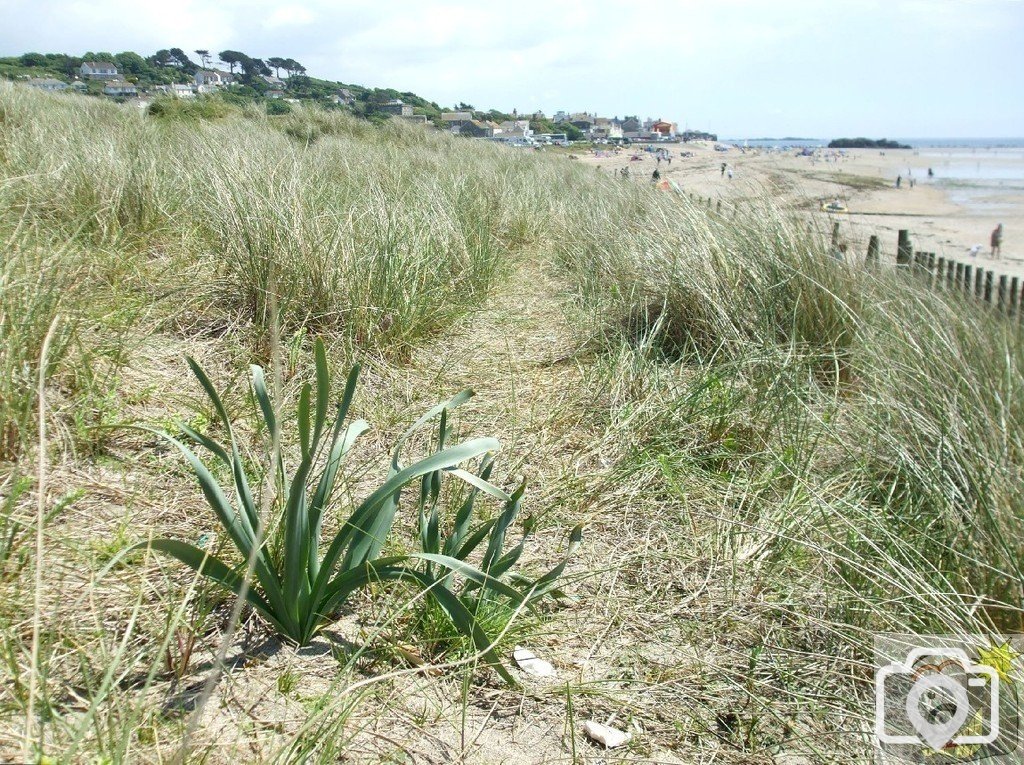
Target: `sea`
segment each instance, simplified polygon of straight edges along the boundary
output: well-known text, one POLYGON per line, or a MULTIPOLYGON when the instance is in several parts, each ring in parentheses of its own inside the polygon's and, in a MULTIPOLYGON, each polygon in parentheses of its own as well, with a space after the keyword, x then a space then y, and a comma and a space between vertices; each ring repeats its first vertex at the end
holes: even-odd
MULTIPOLYGON (((1020 138, 905 138, 898 137, 890 139, 917 149, 1024 149, 1024 137, 1020 138)), ((822 148, 827 146, 831 139, 805 138, 736 138, 723 140, 719 143, 760 148, 822 148)))
MULTIPOLYGON (((891 140, 911 146, 915 157, 925 160, 934 173, 931 177, 917 178, 918 182, 944 188, 952 201, 978 212, 987 214, 1008 213, 1015 209, 1008 194, 1017 197, 1024 189, 1024 138, 912 138, 896 137, 891 140)), ((759 139, 724 140, 719 143, 744 147, 786 151, 827 147, 828 140, 803 138, 759 139)))

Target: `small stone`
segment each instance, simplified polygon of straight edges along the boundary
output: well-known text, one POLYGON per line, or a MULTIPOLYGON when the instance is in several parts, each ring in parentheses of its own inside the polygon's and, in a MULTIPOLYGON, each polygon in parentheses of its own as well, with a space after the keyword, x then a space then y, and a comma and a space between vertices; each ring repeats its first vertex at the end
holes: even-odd
POLYGON ((586 721, 583 725, 583 731, 589 738, 603 745, 605 748, 610 749, 619 747, 631 740, 632 734, 628 732, 624 732, 606 725, 592 721, 586 721))
POLYGON ((556 672, 552 664, 544 660, 539 658, 530 650, 518 645, 513 652, 513 658, 519 667, 525 672, 529 674, 541 677, 551 677, 555 676, 556 672))

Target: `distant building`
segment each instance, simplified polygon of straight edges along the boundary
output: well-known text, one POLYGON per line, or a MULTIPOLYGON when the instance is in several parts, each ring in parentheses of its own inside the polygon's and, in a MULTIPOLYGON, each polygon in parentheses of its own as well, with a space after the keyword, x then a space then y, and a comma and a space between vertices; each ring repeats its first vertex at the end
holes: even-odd
POLYGON ((88 61, 82 63, 80 70, 81 76, 91 79, 95 79, 112 80, 117 78, 119 73, 114 63, 108 62, 88 61))
POLYGON ((346 105, 350 106, 354 104, 356 100, 355 95, 347 89, 341 88, 334 92, 330 98, 333 103, 346 105))
POLYGON ((491 138, 494 134, 494 128, 490 125, 484 122, 475 120, 470 120, 457 125, 453 124, 450 132, 460 135, 481 138, 491 138))
POLYGON ((622 121, 621 128, 624 133, 639 133, 642 127, 640 121, 635 117, 628 117, 622 121))
POLYGON ((428 120, 426 115, 408 114, 410 115, 399 115, 402 120, 415 124, 421 124, 426 125, 428 120))
POLYGON ((48 78, 33 78, 28 80, 27 85, 31 87, 46 91, 53 92, 65 90, 69 87, 67 83, 56 79, 48 78))
POLYGON ((463 123, 472 121, 473 117, 472 113, 467 111, 459 111, 455 112, 441 112, 441 121, 450 125, 463 123))
POLYGON ((285 94, 283 90, 277 89, 270 89, 265 92, 265 96, 270 99, 280 99, 284 98, 285 94))
POLYGON ((135 85, 122 80, 111 80, 104 85, 103 94, 114 97, 133 97, 138 95, 138 91, 135 85))
POLYGON ((529 120, 509 120, 500 123, 495 131, 496 134, 512 133, 516 133, 528 135, 532 135, 532 131, 530 128, 530 124, 529 120))
POLYGON ((168 85, 157 85, 151 89, 156 92, 171 95, 180 98, 193 98, 196 94, 196 86, 188 84, 176 83, 168 85))
POLYGON ((589 135, 595 123, 596 118, 592 117, 589 114, 583 113, 572 114, 569 120, 569 123, 586 134, 589 135))
POLYGON ((653 122, 650 127, 650 132, 665 137, 674 137, 676 132, 676 124, 665 121, 659 119, 653 122))
POLYGON ((261 75, 260 79, 270 88, 276 90, 280 90, 286 87, 285 81, 275 76, 261 75))
POLYGON ((622 124, 616 119, 603 118, 597 117, 590 133, 591 137, 596 140, 619 140, 623 138, 623 133, 622 124))
POLYGON ((380 111, 397 116, 407 117, 413 115, 413 107, 405 103, 398 99, 393 99, 379 107, 380 111))
MULTIPOLYGON (((201 69, 196 71, 194 78, 195 85, 200 88, 211 88, 222 87, 232 83, 234 79, 230 73, 220 70, 205 70, 201 69)), ((212 92, 208 90, 202 90, 199 92, 212 92)))

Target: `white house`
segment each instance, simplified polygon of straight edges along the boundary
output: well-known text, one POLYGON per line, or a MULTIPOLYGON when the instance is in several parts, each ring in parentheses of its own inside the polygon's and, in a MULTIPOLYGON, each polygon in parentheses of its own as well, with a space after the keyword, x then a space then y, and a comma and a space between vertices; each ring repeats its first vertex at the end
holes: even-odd
POLYGON ((135 85, 122 80, 113 80, 106 83, 103 90, 104 95, 116 97, 132 97, 139 94, 135 85))
POLYGON ((266 85, 272 89, 277 90, 283 90, 286 86, 285 81, 275 76, 261 75, 261 78, 266 85))
MULTIPOLYGON (((199 87, 210 87, 212 88, 224 86, 233 83, 233 76, 228 72, 220 70, 205 70, 201 69, 196 71, 194 77, 195 85, 199 87)), ((203 93, 209 91, 199 91, 203 93)))
POLYGON ((111 62, 87 61, 82 63, 80 70, 81 75, 87 78, 94 79, 99 79, 112 80, 118 78, 118 71, 115 65, 111 62))
POLYGON ((530 136, 532 133, 529 120, 510 120, 501 122, 499 126, 500 130, 495 131, 496 134, 517 133, 521 135, 530 136))
POLYGON ((172 95, 179 98, 193 98, 196 94, 196 86, 190 84, 174 83, 169 85, 158 85, 153 87, 154 91, 161 93, 172 95))
POLYGON ((26 83, 31 87, 50 92, 61 91, 70 87, 62 81, 50 78, 32 78, 26 83))

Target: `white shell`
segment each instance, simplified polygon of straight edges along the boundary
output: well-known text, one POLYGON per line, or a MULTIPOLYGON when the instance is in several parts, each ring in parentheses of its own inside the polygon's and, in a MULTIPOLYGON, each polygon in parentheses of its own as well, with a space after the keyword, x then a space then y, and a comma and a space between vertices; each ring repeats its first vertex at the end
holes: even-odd
POLYGON ((594 721, 586 721, 583 725, 583 731, 588 737, 609 749, 619 747, 627 743, 632 737, 631 733, 621 731, 594 721))
POLYGON ((556 672, 552 664, 544 660, 539 658, 530 650, 520 646, 516 646, 513 652, 513 658, 519 667, 525 672, 529 674, 541 677, 550 677, 555 676, 556 672))

